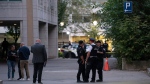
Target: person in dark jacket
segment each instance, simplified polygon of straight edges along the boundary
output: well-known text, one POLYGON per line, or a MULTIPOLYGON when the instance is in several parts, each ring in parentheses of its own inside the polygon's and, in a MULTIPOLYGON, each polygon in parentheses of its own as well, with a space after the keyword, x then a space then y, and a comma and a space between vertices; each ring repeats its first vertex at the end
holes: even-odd
POLYGON ((86 66, 85 73, 86 71, 85 76, 85 81, 83 82, 89 82, 89 76, 91 69, 92 71, 92 78, 90 82, 95 82, 96 73, 97 61, 97 47, 94 42, 95 42, 95 39, 94 38, 90 38, 89 41, 91 45, 87 48, 87 52, 86 61, 86 66))
POLYGON ((5 55, 6 57, 5 52, 7 54, 9 44, 7 40, 5 39, 7 38, 4 38, 4 42, 3 40, 1 47, 2 45, 2 57, 0 58, 4 58, 5 55))
POLYGON ((97 65, 98 74, 99 78, 99 79, 95 81, 99 82, 102 82, 103 80, 103 64, 104 60, 103 62, 104 51, 103 48, 101 44, 101 41, 98 40, 96 43, 98 48, 97 53, 98 60, 97 65))
POLYGON ((18 56, 17 55, 17 51, 15 50, 15 46, 13 45, 12 44, 11 48, 10 52, 9 50, 7 54, 7 58, 8 72, 8 80, 13 80, 14 78, 15 69, 16 59, 18 56), (10 75, 12 71, 12 77, 11 79, 10 75))
POLYGON ((42 74, 43 68, 44 65, 45 67, 47 60, 47 55, 46 51, 45 46, 41 44, 41 40, 39 39, 37 39, 35 44, 31 46, 31 52, 33 53, 33 57, 32 61, 34 65, 33 81, 33 84, 36 84, 37 76, 38 74, 38 84, 43 84, 41 81, 42 74))
POLYGON ((85 52, 86 52, 84 48, 84 44, 83 41, 79 41, 79 45, 77 49, 77 53, 79 58, 78 57, 79 70, 78 68, 77 79, 77 83, 83 82, 85 79, 85 52), (80 75, 82 74, 83 81, 80 80, 80 75))
POLYGON ((18 50, 20 62, 21 75, 21 79, 19 80, 25 80, 24 77, 24 69, 25 69, 27 77, 26 81, 27 80, 30 80, 30 76, 28 66, 28 61, 30 53, 30 52, 29 48, 25 46, 23 42, 20 44, 19 52, 18 50))

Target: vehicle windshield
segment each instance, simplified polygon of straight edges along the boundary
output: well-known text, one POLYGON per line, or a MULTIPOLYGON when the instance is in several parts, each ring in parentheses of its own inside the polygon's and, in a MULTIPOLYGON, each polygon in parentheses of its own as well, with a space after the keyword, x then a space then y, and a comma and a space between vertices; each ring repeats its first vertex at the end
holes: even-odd
POLYGON ((68 48, 69 45, 63 45, 62 49, 63 48, 68 48))
POLYGON ((79 44, 72 44, 72 48, 73 48, 77 49, 78 45, 79 44))

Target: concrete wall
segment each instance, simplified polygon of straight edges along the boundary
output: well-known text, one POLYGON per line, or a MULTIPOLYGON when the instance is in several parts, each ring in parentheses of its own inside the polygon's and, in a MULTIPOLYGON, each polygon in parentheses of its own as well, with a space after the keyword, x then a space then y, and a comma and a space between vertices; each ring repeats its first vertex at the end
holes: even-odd
POLYGON ((57 0, 24 0, 20 1, 15 1, 11 2, 7 1, 0 2, 0 12, 1 10, 0 17, 0 21, 20 21, 20 29, 21 35, 20 37, 22 42, 24 42, 30 49, 30 46, 34 44, 36 39, 40 38, 45 46, 48 52, 49 53, 50 53, 48 46, 53 47, 51 48, 51 52, 52 53, 47 55, 50 57, 57 57, 58 55, 57 50, 58 48, 57 43, 58 35, 57 30, 58 32, 57 25, 57 19, 58 21, 57 12, 57 0), (48 25, 53 25, 53 27, 49 29, 48 25), (53 43, 47 43, 52 40, 56 42, 53 43), (45 24, 40 24, 41 22, 45 24), (50 31, 49 33, 47 32, 50 31))
POLYGON ((26 19, 26 0, 21 0, 23 1, 18 1, 14 2, 16 1, 12 2, 6 1, 0 2, 0 12, 1 10, 0 16, 0 20, 22 20, 26 19))
POLYGON ((58 20, 57 16, 58 18, 57 13, 57 0, 34 0, 35 3, 37 3, 37 7, 34 8, 36 9, 32 10, 36 13, 38 21, 42 22, 40 23, 45 23, 43 24, 39 24, 40 28, 39 26, 39 33, 40 31, 39 38, 45 42, 43 42, 45 45, 48 53, 48 57, 51 58, 58 57, 58 44, 57 46, 58 40, 58 35, 57 31, 58 33, 57 25, 58 21, 56 20, 58 20))
POLYGON ((150 60, 148 61, 134 61, 131 63, 127 63, 126 59, 124 58, 122 58, 122 70, 146 70, 149 66, 150 68, 150 60))
POLYGON ((35 13, 37 13, 37 17, 39 21, 46 22, 52 24, 57 25, 57 0, 34 0, 35 3, 38 3, 37 7, 34 7, 38 10, 37 11, 35 10, 34 9, 35 13))

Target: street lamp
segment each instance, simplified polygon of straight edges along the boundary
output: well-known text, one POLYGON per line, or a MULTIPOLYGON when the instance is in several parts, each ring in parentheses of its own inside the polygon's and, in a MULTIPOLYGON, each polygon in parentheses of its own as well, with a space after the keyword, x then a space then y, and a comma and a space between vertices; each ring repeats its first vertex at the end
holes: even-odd
POLYGON ((60 22, 60 26, 64 26, 64 22, 60 22))
POLYGON ((67 32, 68 36, 70 33, 71 32, 67 32))
POLYGON ((64 46, 63 37, 63 28, 62 27, 64 26, 64 22, 60 22, 60 25, 62 29, 61 33, 62 31, 62 42, 64 46))
POLYGON ((94 23, 93 24, 96 26, 98 23, 96 20, 92 22, 94 23))
POLYGON ((70 32, 68 31, 66 32, 69 37, 69 42, 71 37, 70 36, 70 32))

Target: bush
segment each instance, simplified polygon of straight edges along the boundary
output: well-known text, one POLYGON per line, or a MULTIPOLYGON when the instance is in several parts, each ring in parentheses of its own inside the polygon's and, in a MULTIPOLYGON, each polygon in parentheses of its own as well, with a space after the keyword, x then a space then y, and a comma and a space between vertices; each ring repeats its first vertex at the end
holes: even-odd
POLYGON ((58 52, 58 57, 60 57, 64 58, 64 56, 62 52, 58 52))

